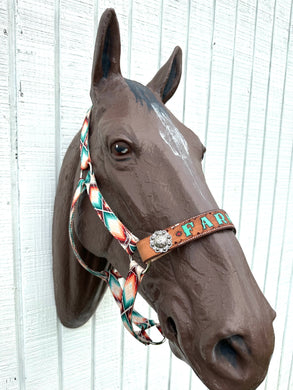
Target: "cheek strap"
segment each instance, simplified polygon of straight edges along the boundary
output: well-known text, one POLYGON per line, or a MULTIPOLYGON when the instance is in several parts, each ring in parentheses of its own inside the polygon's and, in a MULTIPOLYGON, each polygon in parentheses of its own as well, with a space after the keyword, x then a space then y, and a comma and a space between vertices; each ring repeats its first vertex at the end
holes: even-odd
POLYGON ((231 229, 235 232, 237 231, 228 215, 224 210, 219 209, 206 212, 169 227, 165 230, 158 230, 151 235, 137 242, 137 248, 141 258, 144 263, 153 262, 172 250, 185 244, 193 240, 199 239, 212 233, 227 229, 231 229))

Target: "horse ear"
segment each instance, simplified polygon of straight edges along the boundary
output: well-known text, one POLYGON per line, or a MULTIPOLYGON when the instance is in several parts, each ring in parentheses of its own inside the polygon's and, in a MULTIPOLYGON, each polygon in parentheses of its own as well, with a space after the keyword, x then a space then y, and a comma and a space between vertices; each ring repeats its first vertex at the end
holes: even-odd
POLYGON ((172 97, 176 90, 179 84, 181 76, 182 70, 182 52, 181 48, 177 46, 174 50, 168 61, 160 69, 154 77, 147 86, 152 90, 160 95, 164 104, 172 97))
POLYGON ((120 53, 121 47, 119 25, 114 9, 106 9, 100 20, 96 40, 93 60, 92 73, 92 86, 98 84, 101 79, 109 77, 112 74, 121 74, 120 65, 120 53))

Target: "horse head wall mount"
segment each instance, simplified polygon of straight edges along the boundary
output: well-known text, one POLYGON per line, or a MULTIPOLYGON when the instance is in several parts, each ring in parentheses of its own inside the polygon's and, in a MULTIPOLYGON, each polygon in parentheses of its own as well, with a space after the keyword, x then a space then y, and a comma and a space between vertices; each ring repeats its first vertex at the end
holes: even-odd
POLYGON ((65 155, 60 174, 55 203, 53 225, 53 265, 56 305, 59 318, 65 326, 73 328, 83 325, 94 313, 105 291, 106 283, 92 274, 115 275, 114 268, 126 278, 129 273, 129 255, 133 252, 134 269, 139 270, 140 293, 158 314, 162 333, 169 341, 171 349, 176 356, 185 361, 211 390, 251 390, 256 388, 265 377, 274 346, 274 334, 272 324, 275 314, 255 282, 232 228, 228 215, 219 209, 206 184, 201 164, 205 149, 197 136, 179 121, 164 105, 176 91, 181 75, 181 49, 176 47, 168 61, 157 73, 147 86, 123 78, 120 69, 120 35, 115 10, 109 9, 102 14, 97 35, 93 62, 91 91, 92 107, 81 131, 74 138, 65 155), (96 181, 102 194, 103 212, 110 210, 107 201, 124 228, 126 224, 134 241, 128 240, 126 251, 104 226, 108 224, 99 213, 90 195, 96 191, 96 181), (80 256, 92 273, 87 272, 75 259, 80 256), (83 166, 83 153, 90 145, 91 152, 83 166), (143 261, 152 265, 146 274, 143 270, 143 261), (76 185, 88 190, 80 190, 76 198, 76 185), (70 219, 70 236, 67 230, 70 219), (136 243, 139 250, 134 252, 136 243), (70 244, 74 239, 74 249, 70 244), (72 203, 73 195, 77 200, 72 203))

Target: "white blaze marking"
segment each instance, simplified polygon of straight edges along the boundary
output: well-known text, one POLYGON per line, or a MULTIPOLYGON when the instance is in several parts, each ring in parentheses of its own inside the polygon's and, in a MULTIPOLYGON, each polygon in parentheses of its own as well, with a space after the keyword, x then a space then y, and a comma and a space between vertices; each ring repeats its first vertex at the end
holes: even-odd
POLYGON ((191 162, 188 145, 185 139, 179 130, 174 124, 171 120, 169 116, 161 109, 157 103, 152 103, 152 107, 163 126, 159 130, 160 135, 165 142, 171 149, 174 154, 175 155, 183 160, 184 164, 191 175, 193 179, 192 183, 200 193, 204 199, 205 198, 200 188, 200 185, 192 167, 191 162))

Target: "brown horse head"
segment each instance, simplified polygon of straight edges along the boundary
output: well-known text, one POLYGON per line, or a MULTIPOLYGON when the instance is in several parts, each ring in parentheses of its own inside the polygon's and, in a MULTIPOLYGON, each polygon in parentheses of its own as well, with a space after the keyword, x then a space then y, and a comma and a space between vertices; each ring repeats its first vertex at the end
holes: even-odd
MULTIPOLYGON (((218 207, 206 184, 201 163, 205 149, 197 136, 185 126, 166 108, 165 104, 177 89, 181 74, 181 51, 177 46, 169 59, 147 86, 123 78, 120 69, 120 38, 118 22, 114 10, 108 10, 102 15, 98 31, 93 62, 91 95, 93 106, 91 111, 89 140, 93 170, 104 197, 121 221, 141 240, 154 232, 201 213, 218 207)), ((243 253, 233 231, 226 229, 180 247, 154 262, 142 281, 140 292, 157 313, 165 336, 169 339, 171 349, 177 357, 187 362, 206 385, 213 390, 254 390, 265 377, 274 345, 274 334, 272 324, 275 314, 258 287, 250 271, 243 253)), ((65 156, 60 174, 55 203, 53 233, 54 274, 56 303, 59 317, 65 326, 77 327, 85 323, 94 312, 105 290, 103 282, 86 272, 75 260, 68 238, 68 219, 71 201, 79 176, 79 133, 73 140, 65 156)), ((80 201, 74 221, 74 233, 79 251, 88 265, 97 270, 114 267, 123 275, 127 275, 129 264, 128 256, 100 222, 86 195, 80 201)), ((136 261, 141 262, 137 254, 136 261)))

